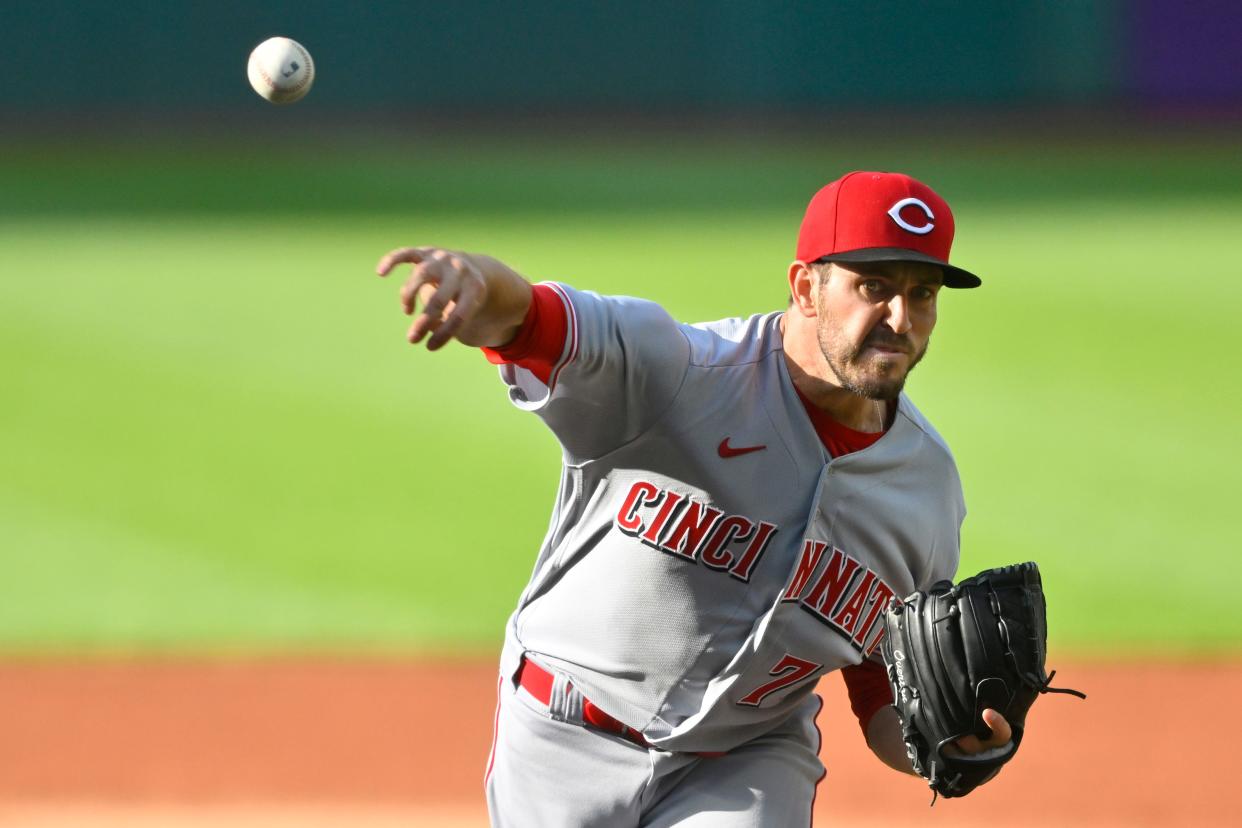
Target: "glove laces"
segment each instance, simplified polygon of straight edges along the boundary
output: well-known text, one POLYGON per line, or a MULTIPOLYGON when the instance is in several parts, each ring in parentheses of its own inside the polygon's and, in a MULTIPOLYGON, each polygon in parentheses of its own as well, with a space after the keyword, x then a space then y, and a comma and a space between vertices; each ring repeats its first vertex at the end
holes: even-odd
POLYGON ((1065 694, 1073 695, 1084 700, 1087 698, 1086 694, 1076 690, 1067 688, 1056 688, 1049 686, 1056 673, 1055 669, 1042 681, 1038 681, 1032 682, 1040 694, 1050 693, 1065 694))

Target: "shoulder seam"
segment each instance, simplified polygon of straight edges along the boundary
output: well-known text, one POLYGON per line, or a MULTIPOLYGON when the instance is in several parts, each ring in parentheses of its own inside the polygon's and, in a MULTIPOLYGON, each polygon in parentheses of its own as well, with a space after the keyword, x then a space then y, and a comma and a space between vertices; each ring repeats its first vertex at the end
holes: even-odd
MULTIPOLYGON (((757 364, 764 361, 775 351, 783 351, 783 342, 778 338, 772 337, 773 341, 769 342, 762 352, 750 359, 727 362, 712 362, 696 360, 694 356, 695 349, 692 341, 686 333, 684 328, 696 326, 684 324, 679 325, 690 346, 690 366, 707 369, 736 367, 757 364)), ((762 316, 769 316, 780 311, 773 311, 762 316)), ((767 337, 766 329, 763 336, 767 337)), ((712 331, 705 331, 714 335, 712 331)))
MULTIPOLYGON (((612 447, 595 457, 585 458, 578 462, 572 463, 562 463, 567 467, 580 469, 586 466, 597 462, 642 438, 661 422, 666 415, 675 405, 686 385, 686 381, 692 366, 691 361, 688 359, 677 389, 671 396, 667 405, 647 425, 631 438, 612 447)), ((681 325, 677 325, 678 332, 686 341, 689 350, 690 344, 681 325)))
POLYGON ((769 358, 773 352, 783 351, 783 346, 774 344, 752 359, 742 360, 731 362, 719 362, 695 361, 693 358, 689 360, 689 364, 693 367, 705 369, 726 368, 757 364, 769 358))

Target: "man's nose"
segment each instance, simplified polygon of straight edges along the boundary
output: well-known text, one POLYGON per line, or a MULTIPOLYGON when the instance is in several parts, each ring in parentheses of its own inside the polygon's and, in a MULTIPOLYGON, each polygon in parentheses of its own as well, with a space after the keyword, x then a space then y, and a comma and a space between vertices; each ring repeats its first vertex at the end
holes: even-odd
POLYGON ((897 334, 906 334, 911 328, 908 304, 903 295, 895 295, 887 302, 888 313, 885 321, 888 327, 897 334))

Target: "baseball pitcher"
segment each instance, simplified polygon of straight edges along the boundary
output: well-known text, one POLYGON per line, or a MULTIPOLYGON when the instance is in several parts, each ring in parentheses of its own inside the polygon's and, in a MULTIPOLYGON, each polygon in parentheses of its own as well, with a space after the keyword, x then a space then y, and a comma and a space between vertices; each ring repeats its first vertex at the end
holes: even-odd
MULTIPOLYGON (((562 446, 562 477, 533 573, 505 629, 494 746, 485 771, 490 816, 495 826, 806 827, 823 767, 819 759, 817 679, 840 669, 869 747, 892 768, 913 772, 880 649, 889 602, 955 576, 965 507, 955 462, 944 441, 901 390, 928 347, 942 290, 978 287, 978 277, 948 262, 955 222, 946 202, 926 185, 905 175, 855 171, 825 186, 809 202, 787 277, 791 301, 782 311, 701 324, 680 324, 653 302, 528 281, 494 258, 433 247, 399 248, 380 259, 381 277, 403 263, 414 265, 400 292, 405 313, 415 316, 407 338, 436 351, 454 337, 496 363, 512 404, 541 418, 562 446)), ((967 757, 1005 754, 1013 735, 1006 719, 988 707, 972 733, 943 746, 945 753, 967 757)))

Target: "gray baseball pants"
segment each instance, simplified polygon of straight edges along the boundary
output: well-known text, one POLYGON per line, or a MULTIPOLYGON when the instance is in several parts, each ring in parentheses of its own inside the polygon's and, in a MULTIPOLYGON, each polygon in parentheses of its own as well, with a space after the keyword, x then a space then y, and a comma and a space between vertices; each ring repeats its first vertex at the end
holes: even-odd
POLYGON ((565 712, 574 709, 574 699, 553 699, 553 710, 507 679, 501 681, 495 745, 487 767, 486 790, 491 825, 499 828, 809 828, 816 784, 825 773, 818 756, 819 734, 813 720, 821 704, 817 696, 809 697, 797 713, 775 730, 722 756, 709 758, 642 747, 620 736, 595 730, 570 721, 565 712))

